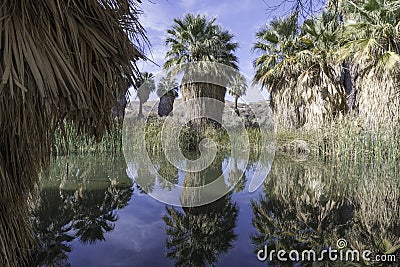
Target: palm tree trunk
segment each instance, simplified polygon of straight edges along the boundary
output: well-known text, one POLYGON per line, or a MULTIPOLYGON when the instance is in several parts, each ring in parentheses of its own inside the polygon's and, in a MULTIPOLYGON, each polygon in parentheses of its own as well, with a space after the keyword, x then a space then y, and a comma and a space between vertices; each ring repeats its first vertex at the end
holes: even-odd
POLYGON ((234 95, 235 101, 235 109, 234 109, 236 114, 239 116, 240 114, 238 108, 238 97, 240 97, 236 94, 234 95))
POLYGON ((175 95, 165 94, 160 99, 160 101, 158 107, 158 114, 160 117, 172 115, 173 105, 174 105, 175 95))
POLYGON ((353 66, 348 62, 343 62, 342 66, 342 70, 341 79, 345 88, 347 96, 347 103, 349 110, 351 110, 355 109, 356 105, 356 96, 357 92, 356 90, 355 83, 356 75, 353 70, 353 66))
POLYGON ((222 122, 222 117, 224 109, 225 100, 226 88, 218 85, 207 83, 203 83, 197 82, 195 83, 183 83, 181 86, 182 94, 187 104, 185 108, 186 112, 187 120, 193 126, 203 126, 210 123, 217 126, 220 126, 222 122), (190 101, 194 99, 194 102, 190 101))
POLYGON ((141 117, 143 116, 142 109, 143 103, 140 99, 139 104, 139 109, 138 116, 141 117))

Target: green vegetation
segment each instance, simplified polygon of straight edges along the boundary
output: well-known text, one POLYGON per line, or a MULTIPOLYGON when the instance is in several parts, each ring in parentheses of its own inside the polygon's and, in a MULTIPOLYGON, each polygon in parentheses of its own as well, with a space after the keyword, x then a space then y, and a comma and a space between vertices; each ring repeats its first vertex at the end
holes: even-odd
POLYGON ((399 71, 400 8, 397 1, 382 0, 378 1, 374 0, 352 1, 331 1, 323 13, 317 17, 309 19, 301 23, 297 11, 284 19, 275 19, 266 27, 257 32, 257 41, 253 48, 261 54, 254 63, 256 71, 254 81, 264 86, 271 93, 271 102, 277 124, 283 128, 317 128, 349 113, 356 113, 363 126, 369 129, 384 125, 398 125, 399 119, 400 96, 397 92, 397 78, 399 71))
MULTIPOLYGON (((191 14, 187 14, 181 19, 174 19, 174 23, 172 27, 167 30, 167 37, 165 42, 169 49, 166 55, 165 69, 174 73, 178 73, 185 67, 190 69, 184 72, 180 88, 184 102, 188 100, 201 98, 213 98, 224 104, 225 99, 226 89, 228 82, 225 72, 219 68, 215 64, 219 63, 232 68, 238 71, 237 58, 234 51, 238 48, 238 43, 234 42, 234 35, 216 23, 216 18, 209 19, 205 16, 191 14), (203 77, 207 81, 218 78, 221 84, 199 82, 199 77, 203 77), (189 65, 189 67, 182 64, 200 63, 208 62, 204 64, 199 69, 197 65, 189 65), (191 72, 191 66, 198 68, 191 72)), ((222 122, 223 105, 217 105, 205 101, 205 103, 194 105, 188 105, 187 110, 187 116, 191 119, 197 120, 198 114, 212 113, 217 119, 213 121, 222 122)))
POLYGON ((364 128, 359 120, 350 117, 346 117, 335 121, 330 124, 325 126, 318 130, 310 129, 284 130, 279 130, 276 135, 277 139, 277 147, 279 151, 296 156, 303 154, 307 154, 324 160, 335 161, 367 162, 382 161, 397 162, 400 158, 400 153, 399 149, 400 143, 400 138, 399 131, 395 128, 382 127, 371 130, 364 128), (306 150, 295 143, 299 141, 306 141, 306 150))
MULTIPOLYGON (((181 128, 179 139, 179 147, 184 151, 195 151, 199 149, 200 141, 206 138, 213 140, 216 144, 219 151, 230 151, 232 146, 245 150, 249 148, 244 147, 242 142, 234 132, 230 137, 227 131, 222 128, 216 127, 212 125, 205 125, 200 130, 197 128, 193 128, 186 125, 181 128)), ((170 142, 166 139, 162 140, 163 122, 162 120, 154 120, 146 125, 146 135, 145 137, 147 150, 154 152, 162 149, 162 142, 170 142)), ((261 144, 261 133, 259 128, 248 128, 246 132, 249 139, 250 147, 252 153, 256 153, 263 148, 263 144, 261 144)), ((163 130, 168 132, 168 127, 163 130)), ((238 130, 237 134, 239 134, 238 130)))
POLYGON ((55 137, 55 143, 52 149, 52 156, 58 156, 76 154, 107 153, 117 154, 122 151, 122 123, 117 123, 113 124, 105 134, 104 133, 100 140, 90 136, 85 136, 78 133, 75 128, 68 124, 64 123, 62 127, 60 127, 56 130, 55 137))

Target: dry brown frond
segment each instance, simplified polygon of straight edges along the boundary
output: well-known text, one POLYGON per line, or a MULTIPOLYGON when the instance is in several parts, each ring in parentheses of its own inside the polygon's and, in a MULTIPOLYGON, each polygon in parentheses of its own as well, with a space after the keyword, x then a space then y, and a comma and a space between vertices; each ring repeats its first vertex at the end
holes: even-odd
MULTIPOLYGON (((99 137, 111 122, 110 112, 118 97, 127 90, 126 79, 137 77, 137 70, 134 62, 144 56, 138 47, 147 42, 144 34, 144 30, 138 20, 139 9, 136 1, 128 0, 82 0, 61 1, 41 0, 37 1, 17 0, 3 0, 0 6, 0 128, 0 209, 13 211, 17 214, 14 218, 24 218, 25 208, 17 208, 24 205, 37 180, 39 170, 47 165, 54 136, 54 131, 60 121, 66 119, 74 124, 80 133, 87 133, 99 137)), ((2 216, 1 223, 0 240, 7 240, 7 245, 1 248, 0 266, 12 265, 19 259, 15 252, 18 247, 22 251, 30 246, 28 235, 24 240, 17 236, 19 227, 2 216)), ((24 221, 19 224, 24 229, 24 221)))
POLYGON ((398 126, 400 123, 400 95, 399 86, 400 80, 398 79, 398 75, 394 75, 387 73, 381 76, 377 76, 372 70, 369 74, 362 77, 357 81, 357 102, 360 119, 364 122, 366 127, 370 129, 374 129, 383 126, 398 126))

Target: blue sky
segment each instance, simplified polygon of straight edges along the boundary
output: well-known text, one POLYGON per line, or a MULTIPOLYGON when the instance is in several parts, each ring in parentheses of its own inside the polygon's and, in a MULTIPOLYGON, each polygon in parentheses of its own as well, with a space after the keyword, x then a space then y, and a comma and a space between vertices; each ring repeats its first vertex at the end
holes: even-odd
MULTIPOLYGON (((234 34, 239 45, 236 53, 239 59, 239 63, 240 71, 251 80, 254 72, 252 65, 253 60, 257 57, 257 53, 251 51, 255 38, 255 32, 263 26, 268 21, 274 17, 282 14, 284 10, 278 11, 274 14, 270 14, 267 9, 266 1, 270 6, 281 1, 278 0, 241 0, 151 0, 153 1, 143 0, 142 9, 144 13, 140 18, 142 24, 147 31, 147 35, 152 45, 151 52, 148 56, 161 67, 164 64, 165 54, 168 49, 164 44, 166 30, 172 26, 174 18, 182 17, 187 13, 204 14, 210 17, 217 17, 217 22, 234 34)), ((262 92, 263 96, 256 92, 254 88, 250 88, 245 101, 256 101, 266 97, 267 94, 265 90, 262 92)), ((162 69, 150 62, 140 62, 138 65, 142 71, 148 71, 156 73, 162 69)), ((150 100, 155 100, 156 96, 152 95, 150 100)))

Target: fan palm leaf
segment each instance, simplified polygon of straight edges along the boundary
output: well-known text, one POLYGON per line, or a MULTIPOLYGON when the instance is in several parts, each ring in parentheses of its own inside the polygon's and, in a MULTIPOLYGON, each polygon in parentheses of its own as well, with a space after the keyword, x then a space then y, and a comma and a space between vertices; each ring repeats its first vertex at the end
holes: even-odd
POLYGON ((297 17, 296 12, 285 19, 276 19, 257 33, 258 41, 254 44, 254 49, 262 54, 254 61, 255 73, 253 81, 268 89, 271 96, 271 103, 275 116, 275 120, 284 127, 299 127, 304 125, 317 126, 345 111, 346 96, 343 88, 338 82, 335 64, 331 57, 332 51, 337 42, 338 29, 339 25, 335 20, 335 15, 328 13, 324 13, 319 17, 305 21, 301 28, 297 28, 297 17))
MULTIPOLYGON (((216 18, 209 19, 205 16, 190 14, 186 14, 183 18, 179 18, 174 19, 174 23, 167 31, 167 37, 165 43, 169 48, 166 54, 166 61, 163 68, 170 70, 173 73, 181 72, 185 73, 182 81, 181 90, 184 101, 200 97, 213 98, 221 102, 224 102, 226 87, 211 83, 202 83, 190 82, 194 76, 203 75, 202 77, 206 79, 211 76, 224 78, 228 75, 221 73, 220 68, 215 68, 216 63, 225 65, 236 70, 238 69, 238 60, 235 54, 238 44, 233 40, 234 36, 227 30, 223 29, 220 25, 216 24, 216 18)), ((222 121, 222 107, 217 108, 206 104, 206 107, 202 108, 198 107, 199 112, 203 114, 211 109, 213 114, 217 114, 219 118, 217 121, 222 121)), ((189 118, 194 118, 193 112, 187 112, 189 118)), ((194 109, 188 106, 189 111, 194 109)))

